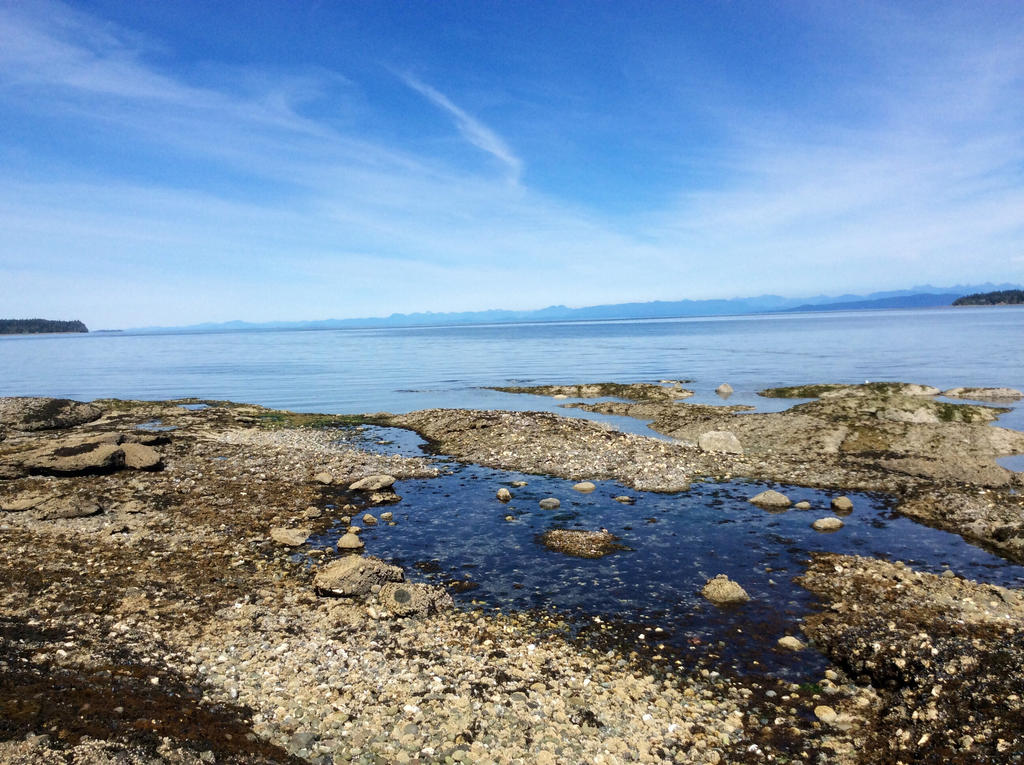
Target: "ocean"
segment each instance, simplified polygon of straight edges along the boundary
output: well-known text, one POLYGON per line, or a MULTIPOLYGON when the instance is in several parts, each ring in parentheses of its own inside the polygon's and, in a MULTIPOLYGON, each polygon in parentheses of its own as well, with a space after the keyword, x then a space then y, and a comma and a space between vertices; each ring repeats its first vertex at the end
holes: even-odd
MULTIPOLYGON (((1006 386, 1024 389, 1024 307, 983 307, 687 318, 666 320, 571 322, 379 329, 93 333, 85 335, 0 336, 0 395, 46 395, 86 400, 108 397, 150 399, 189 397, 232 400, 294 410, 345 413, 380 411, 400 412, 436 407, 566 410, 547 398, 497 393, 486 386, 610 381, 624 382, 686 379, 696 392, 693 403, 719 403, 712 390, 727 381, 736 391, 728 403, 752 404, 763 410, 792 404, 756 396, 764 387, 822 382, 907 381, 947 388, 957 386, 1006 386)), ((1024 426, 1018 409, 1002 422, 1024 426)))

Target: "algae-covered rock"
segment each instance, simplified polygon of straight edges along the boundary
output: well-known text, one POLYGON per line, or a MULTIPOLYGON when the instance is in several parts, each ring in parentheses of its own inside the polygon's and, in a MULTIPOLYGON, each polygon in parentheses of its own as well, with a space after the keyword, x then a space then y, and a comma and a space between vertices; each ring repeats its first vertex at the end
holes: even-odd
POLYGON ((597 531, 554 529, 548 531, 541 535, 541 542, 549 549, 576 557, 587 558, 599 558, 625 548, 617 543, 618 538, 605 529, 597 531))
POLYGON ((96 420, 102 415, 103 411, 98 406, 67 399, 32 397, 15 397, 11 398, 0 398, 0 424, 15 430, 28 432, 70 428, 96 420))
POLYGON ((707 582, 701 591, 702 596, 715 605, 728 605, 744 603, 750 600, 748 593, 737 583, 724 574, 720 574, 707 582))
POLYGON ((425 616, 455 606, 449 593, 443 588, 427 584, 400 582, 391 582, 381 586, 378 599, 383 607, 393 614, 400 617, 417 616, 425 616))

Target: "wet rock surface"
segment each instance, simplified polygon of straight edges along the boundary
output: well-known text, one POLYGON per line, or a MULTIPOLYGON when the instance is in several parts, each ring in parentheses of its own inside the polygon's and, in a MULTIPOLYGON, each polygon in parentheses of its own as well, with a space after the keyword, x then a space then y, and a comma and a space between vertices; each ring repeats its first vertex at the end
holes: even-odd
POLYGON ((854 682, 871 685, 879 694, 872 704, 848 709, 865 721, 857 735, 864 763, 1018 763, 1024 755, 1024 704, 1021 699, 1024 669, 1020 661, 1024 647, 1024 598, 1019 591, 980 584, 951 575, 940 576, 915 571, 902 564, 851 556, 817 555, 801 582, 824 599, 827 609, 807 620, 804 630, 854 682))

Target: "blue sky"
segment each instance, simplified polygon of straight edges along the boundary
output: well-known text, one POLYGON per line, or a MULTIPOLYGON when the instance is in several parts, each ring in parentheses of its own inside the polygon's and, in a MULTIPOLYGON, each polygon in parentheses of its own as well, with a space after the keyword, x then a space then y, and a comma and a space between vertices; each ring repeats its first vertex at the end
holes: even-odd
POLYGON ((0 317, 80 318, 94 328, 244 319, 254 321, 380 316, 394 312, 449 311, 775 294, 803 296, 933 285, 1024 280, 1024 5, 1007 3, 691 2, 284 2, 48 2, 0 0, 0 317))

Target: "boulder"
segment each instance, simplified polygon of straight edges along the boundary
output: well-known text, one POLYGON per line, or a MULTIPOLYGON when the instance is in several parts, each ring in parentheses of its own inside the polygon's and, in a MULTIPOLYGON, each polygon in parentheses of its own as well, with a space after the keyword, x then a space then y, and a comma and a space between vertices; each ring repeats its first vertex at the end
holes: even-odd
POLYGON ((720 574, 712 579, 708 580, 701 592, 702 596, 715 605, 727 605, 743 603, 749 601, 750 597, 740 585, 730 579, 724 574, 720 574))
POLYGON ((339 552, 347 550, 355 550, 362 549, 365 545, 358 535, 350 531, 345 534, 338 540, 337 547, 339 552))
POLYGON ((701 434, 698 438, 698 445, 701 450, 707 452, 719 452, 737 454, 742 454, 743 450, 742 446, 738 438, 730 431, 709 431, 701 434))
POLYGON ((393 513, 388 511, 381 513, 380 518, 382 521, 390 523, 393 519, 393 513))
POLYGON ((292 529, 281 527, 275 527, 270 529, 270 535, 271 539, 279 544, 286 546, 299 546, 305 544, 311 533, 311 529, 301 528, 292 529))
POLYGON ((507 488, 502 487, 497 491, 496 496, 499 501, 503 502, 507 502, 511 500, 513 495, 511 493, 507 488))
POLYGON ((798 502, 794 506, 794 508, 800 510, 807 510, 811 509, 811 503, 807 500, 798 502))
POLYGON ((54 497, 34 507, 32 512, 34 517, 39 520, 59 520, 90 517, 103 512, 103 508, 96 500, 71 497, 54 497))
POLYGON ((402 617, 415 616, 425 616, 455 606, 449 593, 443 588, 426 584, 398 582, 389 582, 381 586, 378 598, 382 606, 394 615, 402 617))
POLYGON ((329 485, 334 481, 332 474, 326 471, 322 471, 315 474, 313 478, 314 481, 324 485, 329 485))
POLYGON ((102 410, 97 406, 67 399, 20 397, 18 398, 0 398, 0 424, 19 431, 37 431, 69 428, 97 420, 102 414, 102 410))
POLYGON ((349 485, 349 489, 359 491, 369 491, 374 492, 389 488, 395 483, 396 478, 392 476, 382 474, 368 476, 358 480, 349 485))
POLYGON ((724 383, 717 387, 715 391, 720 397, 724 398, 728 398, 735 390, 728 383, 724 383))
POLYGON ((524 480, 519 480, 512 482, 511 486, 516 487, 523 487, 528 485, 528 482, 524 480))
POLYGON ((561 505, 560 501, 556 498, 548 497, 550 498, 545 498, 539 501, 539 505, 541 509, 549 510, 553 509, 557 509, 561 505))
POLYGON ((767 490, 750 498, 749 502, 765 509, 776 510, 786 509, 791 505, 791 501, 786 495, 774 490, 767 490))
POLYGON ((7 512, 23 512, 34 508, 40 505, 50 498, 50 495, 39 493, 24 493, 9 497, 0 497, 0 510, 7 512))
POLYGON ((635 504, 635 498, 629 496, 623 495, 612 498, 617 502, 624 504, 635 504))
POLYGON ((594 483, 587 481, 583 481, 575 484, 572 488, 577 491, 583 493, 588 493, 592 492, 596 489, 596 485, 594 483))
POLYGON ((853 508, 853 503, 847 496, 840 496, 832 499, 831 502, 831 508, 838 514, 848 514, 852 512, 853 508))
POLYGON ((124 443, 121 447, 124 454, 124 463, 125 467, 142 470, 156 470, 162 467, 162 461, 160 455, 156 450, 149 446, 138 443, 124 443))
POLYGON ((363 523, 368 526, 377 524, 377 518, 370 513, 366 513, 362 518, 363 523))
POLYGON ((62 476, 78 476, 112 472, 125 466, 125 453, 117 443, 105 443, 98 441, 90 441, 27 454, 23 457, 22 462, 31 474, 62 476))
POLYGON ((843 527, 843 522, 839 518, 832 516, 815 520, 812 524, 812 528, 818 531, 825 532, 830 532, 835 531, 843 527))
POLYGON ((369 495, 368 500, 371 505, 376 505, 393 504, 398 502, 402 499, 397 493, 389 489, 378 491, 372 491, 369 495))
POLYGON ((399 567, 369 556, 348 556, 327 564, 314 575, 313 586, 319 594, 333 595, 347 597, 363 597, 370 594, 375 586, 382 586, 390 582, 402 582, 404 578, 403 570, 399 567))
POLYGON ((109 473, 125 468, 145 470, 159 470, 162 466, 160 455, 152 446, 141 444, 133 435, 112 432, 74 435, 22 453, 17 456, 21 470, 29 474, 66 477, 103 474, 109 473))

